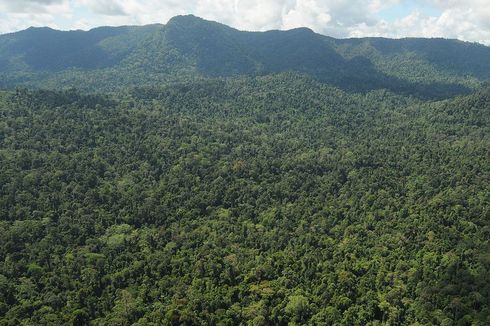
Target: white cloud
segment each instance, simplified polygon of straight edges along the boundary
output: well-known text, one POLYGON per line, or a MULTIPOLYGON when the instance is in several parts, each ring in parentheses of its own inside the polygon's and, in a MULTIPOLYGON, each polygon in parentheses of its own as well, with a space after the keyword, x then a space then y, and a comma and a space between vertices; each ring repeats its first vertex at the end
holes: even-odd
POLYGON ((432 16, 426 15, 418 11, 414 11, 405 17, 393 22, 387 22, 383 20, 378 21, 376 25, 368 26, 362 23, 356 26, 349 27, 349 35, 354 37, 375 36, 380 36, 397 38, 404 37, 440 37, 458 39, 477 42, 490 45, 490 23, 489 10, 481 7, 476 10, 472 7, 454 6, 447 6, 439 16, 432 16))
POLYGON ((191 13, 204 18, 221 22, 243 30, 258 30, 285 29, 306 26, 320 33, 336 37, 376 36, 395 37, 415 36, 426 37, 446 37, 481 42, 490 45, 490 0, 484 0, 253 0, 61 0, 0 0, 0 32, 13 31, 33 25, 37 26, 44 25, 66 29, 81 28, 87 29, 95 26, 108 25, 163 23, 175 15, 191 13), (383 12, 391 8, 409 8, 402 16, 387 20, 383 19, 383 12), (428 14, 422 9, 428 7, 437 8, 436 13, 428 14))
POLYGON ((8 13, 28 13, 32 14, 41 13, 46 13, 60 6, 65 6, 68 2, 65 0, 14 0, 16 1, 8 0, 0 0, 0 11, 8 13))
POLYGON ((317 2, 313 0, 300 0, 296 2, 294 7, 289 9, 286 14, 282 18, 282 28, 286 29, 303 26, 312 27, 319 27, 328 26, 332 19, 332 17, 330 14, 330 8, 317 2))
POLYGON ((18 0, 14 1, 8 0, 0 0, 0 32, 12 32, 32 26, 49 26, 55 28, 60 28, 64 27, 56 22, 60 19, 71 19, 72 15, 72 11, 70 5, 69 0, 18 0))
POLYGON ((98 14, 110 16, 125 16, 129 14, 125 10, 123 5, 119 2, 111 0, 81 0, 80 2, 86 6, 89 9, 95 13, 98 14))
POLYGON ((384 9, 393 5, 398 4, 402 1, 400 0, 371 0, 368 6, 369 11, 376 12, 376 13, 384 9))

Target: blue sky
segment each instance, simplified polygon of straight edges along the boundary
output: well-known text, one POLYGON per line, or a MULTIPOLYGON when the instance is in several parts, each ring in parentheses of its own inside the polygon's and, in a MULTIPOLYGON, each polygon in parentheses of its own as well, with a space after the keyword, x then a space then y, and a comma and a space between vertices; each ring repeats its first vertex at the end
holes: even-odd
POLYGON ((393 22, 401 19, 409 15, 413 12, 417 11, 427 16, 437 17, 441 15, 442 11, 438 7, 433 5, 430 3, 426 3, 419 1, 404 1, 402 2, 393 4, 388 6, 381 10, 378 14, 379 17, 389 22, 393 22))
POLYGON ((303 0, 126 0, 122 1, 114 0, 0 0, 0 33, 16 31, 32 26, 47 26, 63 30, 78 29, 88 29, 103 25, 138 25, 152 23, 165 23, 175 15, 191 13, 204 18, 221 22, 243 30, 287 29, 304 26, 311 28, 319 33, 336 37, 349 37, 380 36, 397 38, 402 37, 437 37, 456 38, 490 45, 490 0, 303 0))

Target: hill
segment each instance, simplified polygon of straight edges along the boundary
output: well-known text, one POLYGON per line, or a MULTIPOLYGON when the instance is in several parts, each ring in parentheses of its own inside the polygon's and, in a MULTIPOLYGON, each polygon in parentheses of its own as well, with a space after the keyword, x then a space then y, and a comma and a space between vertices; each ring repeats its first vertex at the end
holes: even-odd
POLYGON ((111 95, 84 95, 74 91, 10 91, 0 93, 0 325, 92 324, 97 325, 236 325, 240 324, 385 325, 486 325, 489 321, 489 285, 490 125, 490 89, 450 100, 428 103, 382 90, 353 95, 308 77, 287 74, 196 82, 121 91, 111 95))
POLYGON ((176 16, 165 25, 97 28, 89 31, 57 31, 47 28, 32 28, 16 33, 0 36, 0 87, 7 88, 22 85, 33 87, 54 88, 83 87, 88 90, 113 90, 131 86, 219 77, 234 77, 244 75, 260 75, 290 71, 310 75, 323 82, 334 85, 348 91, 364 92, 376 89, 388 89, 401 94, 417 96, 421 98, 442 98, 470 92, 490 80, 490 48, 482 45, 454 40, 434 39, 405 39, 397 40, 373 38, 355 39, 336 39, 317 34, 306 28, 284 31, 250 32, 239 31, 224 25, 192 16, 176 16))
POLYGON ((490 48, 479 44, 443 39, 334 39, 303 28, 284 31, 246 32, 191 16, 175 16, 165 25, 102 27, 87 31, 58 31, 47 28, 32 28, 0 37, 0 118, 0 325, 482 325, 490 325, 490 164, 490 48))

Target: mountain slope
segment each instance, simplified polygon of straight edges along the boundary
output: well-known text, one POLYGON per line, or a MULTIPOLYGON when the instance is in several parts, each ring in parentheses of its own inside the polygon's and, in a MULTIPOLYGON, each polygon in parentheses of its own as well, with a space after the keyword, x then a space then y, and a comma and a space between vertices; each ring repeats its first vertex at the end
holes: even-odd
POLYGON ((156 88, 140 88, 114 95, 83 96, 75 91, 8 91, 0 95, 0 325, 241 325, 489 325, 490 262, 488 237, 490 228, 490 90, 439 102, 427 103, 383 91, 349 94, 309 78, 286 73, 281 75, 175 84, 156 88))
POLYGON ((408 39, 396 40, 372 38, 339 40, 324 36, 305 28, 283 31, 255 32, 243 32, 221 24, 208 21, 190 15, 173 17, 166 25, 153 25, 138 27, 104 27, 85 32, 80 31, 62 32, 44 28, 32 28, 21 32, 0 36, 0 72, 3 88, 18 85, 50 87, 69 87, 82 85, 88 89, 114 89, 126 86, 141 85, 194 78, 225 77, 264 74, 292 71, 311 75, 324 82, 333 84, 345 90, 362 91, 386 88, 400 93, 432 98, 443 97, 466 92, 477 87, 483 82, 490 80, 490 47, 452 40, 432 39, 408 39))

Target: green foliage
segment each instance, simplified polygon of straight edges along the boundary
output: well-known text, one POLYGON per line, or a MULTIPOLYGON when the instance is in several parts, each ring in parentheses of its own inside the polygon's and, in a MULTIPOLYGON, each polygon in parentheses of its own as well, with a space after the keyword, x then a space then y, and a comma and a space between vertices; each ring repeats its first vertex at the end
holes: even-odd
POLYGON ((309 307, 308 299, 301 295, 293 295, 288 298, 288 302, 284 309, 286 314, 290 316, 293 322, 296 321, 304 321, 308 313, 309 307))
POLYGON ((324 325, 485 325, 489 323, 490 208, 490 90, 439 102, 426 102, 381 90, 360 94, 348 93, 305 77, 290 74, 184 83, 154 88, 139 88, 106 95, 83 95, 75 91, 8 91, 0 94, 0 325, 276 325, 299 324, 324 325))
POLYGON ((93 29, 87 32, 79 31, 62 32, 46 28, 31 28, 20 32, 0 36, 0 87, 8 88, 21 85, 36 88, 51 89, 75 87, 90 91, 112 91, 131 87, 185 81, 206 78, 264 75, 273 73, 292 72, 306 74, 347 91, 358 92, 386 89, 400 94, 411 95, 424 99, 441 99, 471 92, 490 80, 490 48, 479 44, 444 39, 409 39, 395 40, 374 38, 352 39, 335 39, 317 34, 305 27, 286 31, 250 32, 239 31, 227 26, 192 16, 176 16, 165 25, 151 25, 136 27, 106 27, 93 29))

